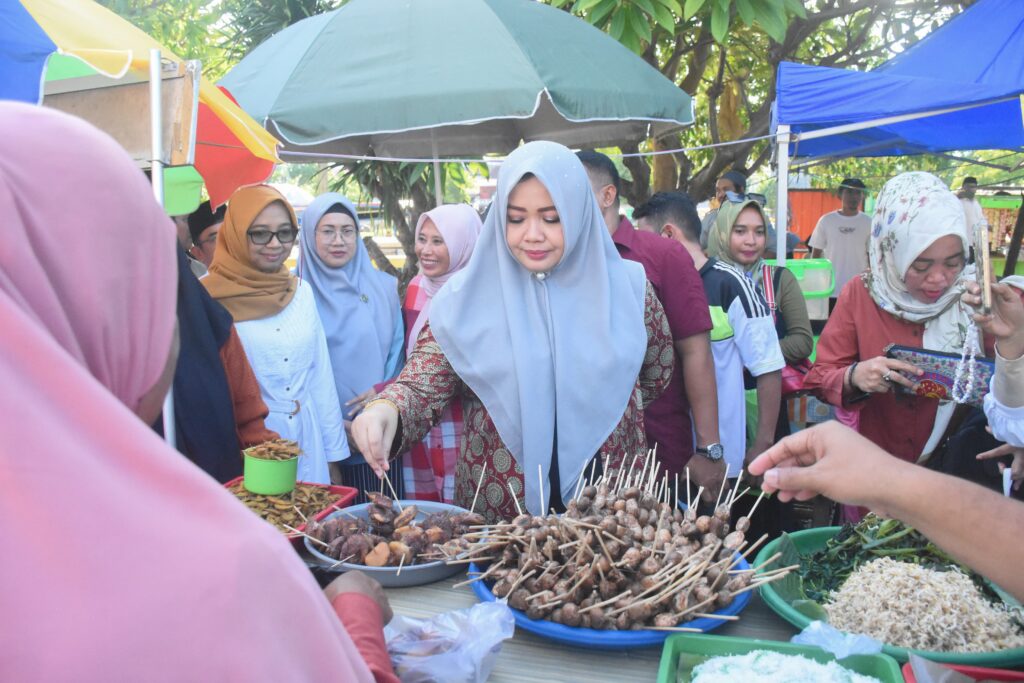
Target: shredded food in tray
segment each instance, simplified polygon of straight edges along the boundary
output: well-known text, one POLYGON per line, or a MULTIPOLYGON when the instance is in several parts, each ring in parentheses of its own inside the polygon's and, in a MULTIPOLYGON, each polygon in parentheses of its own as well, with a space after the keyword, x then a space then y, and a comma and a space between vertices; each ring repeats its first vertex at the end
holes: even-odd
POLYGON ((715 657, 695 667, 692 673, 691 683, 735 683, 742 682, 773 683, 879 683, 879 679, 856 673, 843 667, 834 661, 824 664, 799 655, 789 655, 763 650, 758 650, 741 655, 715 657))
POLYGON ((955 568, 948 571, 939 571, 886 558, 881 558, 857 568, 825 606, 831 625, 840 630, 868 635, 888 644, 900 647, 943 652, 991 652, 1024 647, 1024 633, 1010 610, 988 601, 967 576, 955 568))

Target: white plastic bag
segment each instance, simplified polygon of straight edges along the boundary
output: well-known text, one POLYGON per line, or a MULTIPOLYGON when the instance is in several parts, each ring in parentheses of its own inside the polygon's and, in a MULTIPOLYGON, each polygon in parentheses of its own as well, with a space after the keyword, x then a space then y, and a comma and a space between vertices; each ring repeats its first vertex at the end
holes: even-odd
POLYGON ((838 630, 822 621, 812 621, 803 631, 792 638, 791 642, 795 644, 816 646, 833 654, 838 659, 842 659, 851 655, 863 654, 867 655, 880 653, 883 647, 882 643, 865 635, 846 633, 838 630))
POLYGON ((395 616, 384 630, 391 662, 402 683, 483 683, 488 679, 503 641, 512 637, 514 630, 514 618, 510 609, 502 602, 484 602, 467 609, 444 613, 427 620, 395 616))

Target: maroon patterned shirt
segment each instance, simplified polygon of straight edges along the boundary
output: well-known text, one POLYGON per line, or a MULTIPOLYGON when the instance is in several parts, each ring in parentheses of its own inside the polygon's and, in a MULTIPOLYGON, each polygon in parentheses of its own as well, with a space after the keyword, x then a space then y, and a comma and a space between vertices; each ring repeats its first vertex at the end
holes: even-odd
MULTIPOLYGON (((688 252, 678 243, 654 233, 636 230, 627 218, 623 217, 612 238, 622 258, 641 264, 664 310, 674 342, 711 330, 712 325, 702 280, 688 252)), ((686 397, 682 363, 678 355, 669 386, 644 412, 645 429, 649 444, 658 446, 658 458, 671 474, 680 473, 693 454, 693 429, 690 414, 690 406, 686 397)))

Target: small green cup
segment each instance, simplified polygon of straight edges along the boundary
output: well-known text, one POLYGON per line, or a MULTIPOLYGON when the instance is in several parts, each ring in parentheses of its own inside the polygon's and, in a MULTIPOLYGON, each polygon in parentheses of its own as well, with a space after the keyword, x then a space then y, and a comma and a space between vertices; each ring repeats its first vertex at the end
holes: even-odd
POLYGON ((243 484, 246 489, 253 493, 263 495, 279 495, 291 492, 296 486, 298 456, 285 460, 270 460, 253 457, 244 452, 243 472, 244 476, 243 484))

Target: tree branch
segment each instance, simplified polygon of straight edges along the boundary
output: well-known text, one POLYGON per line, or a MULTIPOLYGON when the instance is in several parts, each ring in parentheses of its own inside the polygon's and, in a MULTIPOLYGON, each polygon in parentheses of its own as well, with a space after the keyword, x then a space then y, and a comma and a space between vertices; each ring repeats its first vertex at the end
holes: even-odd
POLYGON ((378 270, 399 278, 399 272, 383 252, 372 236, 364 236, 363 241, 368 253, 378 270))
POLYGON ((712 143, 717 143, 721 141, 718 126, 718 117, 717 106, 718 100, 723 91, 723 87, 726 59, 726 50, 724 46, 719 46, 719 63, 715 80, 707 90, 709 126, 712 143))
MULTIPOLYGON (((622 163, 630 171, 632 178, 631 182, 623 183, 623 194, 631 205, 637 206, 647 200, 650 194, 650 182, 651 168, 644 157, 622 157, 622 163)), ((638 142, 630 142, 620 145, 620 150, 625 154, 636 154, 639 150, 638 142)))
POLYGON ((706 69, 713 40, 710 33, 710 22, 702 22, 695 46, 688 63, 687 73, 679 86, 684 92, 694 95, 706 69))

